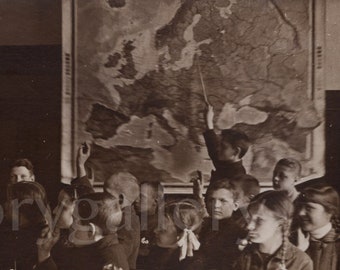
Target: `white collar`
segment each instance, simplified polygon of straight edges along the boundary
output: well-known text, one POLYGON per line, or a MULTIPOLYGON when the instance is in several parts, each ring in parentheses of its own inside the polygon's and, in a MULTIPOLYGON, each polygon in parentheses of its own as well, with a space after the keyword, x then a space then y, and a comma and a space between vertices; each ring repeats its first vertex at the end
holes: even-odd
POLYGON ((315 239, 320 239, 324 237, 332 228, 332 224, 330 222, 326 224, 326 225, 311 232, 310 233, 311 237, 315 239))

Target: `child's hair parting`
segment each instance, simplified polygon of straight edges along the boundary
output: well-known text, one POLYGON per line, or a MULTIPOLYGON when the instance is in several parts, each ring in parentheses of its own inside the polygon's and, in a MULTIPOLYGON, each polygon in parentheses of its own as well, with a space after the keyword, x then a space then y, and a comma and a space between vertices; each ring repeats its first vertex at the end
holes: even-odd
POLYGON ((165 222, 172 222, 175 226, 179 240, 177 244, 180 248, 180 255, 179 260, 183 259, 187 256, 193 256, 193 250, 197 250, 199 248, 200 244, 196 236, 199 232, 203 221, 204 213, 199 205, 195 205, 189 200, 182 200, 177 202, 171 202, 165 205, 165 222))
POLYGON ((19 159, 15 160, 10 166, 10 170, 11 169, 15 167, 26 167, 30 172, 32 176, 34 173, 34 168, 32 163, 29 159, 25 158, 21 158, 23 159, 19 159))
POLYGON ((220 189, 224 189, 228 190, 232 193, 234 201, 235 202, 239 200, 240 195, 240 191, 232 181, 226 178, 223 178, 210 183, 206 192, 206 194, 205 199, 207 204, 207 200, 211 197, 212 193, 220 189))
POLYGON ((337 230, 339 230, 339 208, 340 204, 339 195, 333 187, 324 185, 313 186, 308 187, 302 190, 300 194, 295 203, 298 210, 299 205, 304 204, 310 202, 319 204, 323 206, 326 212, 332 215, 331 220, 333 227, 337 230))
POLYGON ((232 183, 243 192, 243 196, 247 197, 247 198, 251 199, 255 196, 260 193, 260 188, 259 181, 254 177, 250 175, 246 174, 242 175, 237 176, 231 180, 232 183))
POLYGON ((292 158, 282 158, 284 159, 280 159, 276 164, 276 166, 282 166, 287 167, 291 169, 293 169, 297 172, 297 176, 300 177, 301 177, 301 173, 302 169, 301 163, 297 160, 292 158))
POLYGON ((266 191, 255 196, 248 206, 248 210, 253 208, 258 209, 262 206, 264 206, 273 213, 274 217, 279 221, 282 221, 282 238, 283 240, 282 245, 282 249, 281 269, 286 269, 285 264, 285 259, 287 248, 289 241, 288 239, 291 222, 293 216, 294 208, 293 204, 288 197, 286 191, 281 191, 269 190, 271 191, 266 191))
POLYGON ((251 144, 249 137, 244 133, 244 132, 232 129, 223 129, 221 132, 221 142, 226 142, 230 144, 234 148, 240 148, 240 153, 239 157, 242 158, 247 152, 251 144))
POLYGON ((171 202, 165 205, 165 216, 175 224, 178 234, 182 233, 184 229, 189 229, 195 232, 199 232, 201 224, 203 220, 203 214, 201 209, 198 205, 194 205, 191 201, 187 200, 183 200, 176 202, 171 202))
POLYGON ((82 225, 88 225, 92 223, 97 226, 102 230, 103 235, 107 235, 111 233, 116 231, 121 221, 121 215, 116 214, 121 213, 121 209, 117 198, 110 194, 106 192, 96 192, 87 194, 81 197, 76 201, 76 205, 74 214, 78 217, 82 225))
POLYGON ((139 196, 139 192, 140 192, 139 186, 137 178, 133 175, 127 172, 120 172, 113 175, 108 179, 104 182, 104 190, 115 195, 118 194, 123 194, 125 198, 126 197, 132 202, 136 200, 139 196))
POLYGON ((158 181, 142 181, 140 184, 140 186, 145 185, 149 186, 154 191, 155 197, 162 198, 164 197, 164 188, 160 182, 158 181))

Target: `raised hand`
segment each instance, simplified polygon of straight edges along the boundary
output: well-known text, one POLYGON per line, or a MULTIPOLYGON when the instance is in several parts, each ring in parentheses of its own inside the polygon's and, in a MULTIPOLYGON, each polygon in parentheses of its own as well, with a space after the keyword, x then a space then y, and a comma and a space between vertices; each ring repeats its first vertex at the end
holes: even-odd
POLYGON ((86 176, 85 163, 88 159, 91 153, 91 147, 89 143, 88 142, 84 142, 78 149, 77 156, 77 177, 80 178, 86 176))
POLYGON ((206 116, 206 121, 208 130, 209 129, 214 129, 213 118, 214 120, 214 111, 213 106, 209 105, 208 106, 206 116))
POLYGON ((192 178, 191 182, 193 182, 193 194, 195 198, 199 198, 202 199, 203 197, 203 186, 202 173, 199 171, 197 171, 197 177, 192 178))

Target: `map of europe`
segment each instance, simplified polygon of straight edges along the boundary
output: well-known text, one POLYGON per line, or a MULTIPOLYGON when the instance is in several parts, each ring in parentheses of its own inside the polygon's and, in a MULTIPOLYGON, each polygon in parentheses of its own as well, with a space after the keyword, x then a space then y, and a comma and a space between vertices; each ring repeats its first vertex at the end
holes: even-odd
POLYGON ((206 128, 205 119, 206 104, 204 99, 201 72, 209 103, 214 107, 216 132, 228 128, 242 130, 251 138, 252 146, 243 160, 248 172, 262 181, 270 181, 275 162, 284 157, 294 157, 302 162, 304 176, 323 171, 323 163, 316 166, 311 153, 310 138, 323 121, 323 114, 316 108, 312 98, 310 49, 311 43, 310 0, 142 0, 84 0, 77 3, 76 39, 77 43, 77 140, 81 142, 86 140, 92 143, 92 152, 88 164, 94 171, 96 181, 102 182, 115 172, 127 171, 133 174, 141 181, 188 182, 197 170, 201 170, 207 180, 213 167, 206 150, 202 134, 206 128))

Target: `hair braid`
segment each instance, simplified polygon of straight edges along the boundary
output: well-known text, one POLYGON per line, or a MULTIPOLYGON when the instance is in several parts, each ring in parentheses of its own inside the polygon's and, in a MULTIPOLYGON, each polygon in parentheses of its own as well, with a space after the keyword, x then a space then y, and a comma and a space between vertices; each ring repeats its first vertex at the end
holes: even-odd
POLYGON ((340 219, 339 215, 333 215, 331 219, 332 226, 338 234, 340 231, 340 219))
POLYGON ((281 260, 280 265, 278 270, 285 270, 287 269, 285 264, 285 260, 287 249, 288 244, 289 240, 288 241, 289 225, 289 221, 287 220, 285 220, 282 225, 282 241, 281 256, 281 260))

